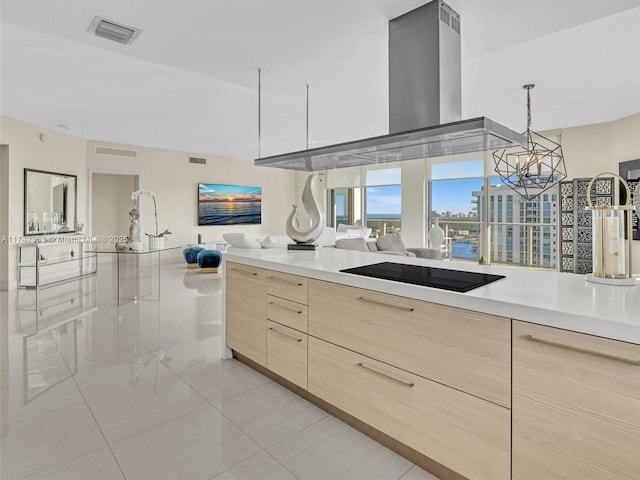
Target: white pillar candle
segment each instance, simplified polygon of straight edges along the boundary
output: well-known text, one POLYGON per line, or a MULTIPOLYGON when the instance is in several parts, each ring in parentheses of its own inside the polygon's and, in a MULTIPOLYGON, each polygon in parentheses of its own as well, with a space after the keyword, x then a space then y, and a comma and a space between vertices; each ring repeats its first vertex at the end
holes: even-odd
POLYGON ((595 210, 593 212, 593 239, 592 244, 593 266, 593 272, 596 276, 605 277, 604 252, 603 238, 604 224, 604 217, 602 213, 595 210))
POLYGON ((606 269, 605 274, 608 276, 616 276, 620 275, 620 260, 622 255, 621 250, 619 230, 619 220, 617 216, 610 217, 605 217, 605 230, 604 234, 605 262, 606 269))

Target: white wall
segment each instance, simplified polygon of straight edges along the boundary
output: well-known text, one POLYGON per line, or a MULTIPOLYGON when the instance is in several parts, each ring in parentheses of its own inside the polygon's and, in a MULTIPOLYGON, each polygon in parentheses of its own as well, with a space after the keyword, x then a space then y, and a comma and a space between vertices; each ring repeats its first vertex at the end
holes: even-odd
POLYGON ((599 173, 607 171, 618 173, 618 164, 623 161, 640 159, 640 113, 611 122, 562 129, 562 146, 569 178, 592 177, 599 173))
POLYGON ((131 193, 136 190, 136 177, 131 175, 107 174, 94 172, 90 177, 91 181, 92 212, 91 235, 96 236, 128 236, 130 223, 128 213, 134 206, 134 202, 131 198, 131 193))
MULTIPOLYGON (((295 173, 287 170, 254 167, 252 160, 242 160, 190 152, 182 152, 85 140, 5 116, 0 116, 0 143, 8 146, 8 202, 2 202, 2 208, 8 211, 8 228, 0 234, 16 239, 23 235, 23 183, 24 167, 76 175, 78 184, 77 215, 78 222, 88 224, 88 170, 140 174, 140 187, 153 190, 157 195, 160 230, 168 228, 174 233, 169 238, 170 246, 196 242, 199 232, 205 241, 220 239, 224 233, 241 231, 256 238, 285 231, 285 222, 296 197, 295 173), (197 186, 198 182, 262 186, 262 225, 197 227, 197 186), (138 158, 130 158, 97 154, 95 150, 97 145, 138 151, 138 158), (207 159, 207 165, 188 164, 189 155, 207 159), (46 141, 40 141, 40 133, 46 134, 46 141)), ((8 266, 3 266, 0 259, 0 287, 8 285, 12 289, 16 284, 16 250, 15 241, 8 246, 8 266)), ((143 232, 154 232, 153 204, 148 197, 142 197, 140 204, 143 232)), ((127 192, 125 202, 130 200, 131 192, 127 192)))
POLYGON ((15 242, 24 234, 23 190, 24 168, 29 168, 75 175, 77 176, 78 190, 77 216, 79 221, 86 217, 87 180, 86 163, 86 141, 72 136, 5 116, 0 116, 0 143, 8 145, 8 183, 9 187, 8 196, 9 210, 8 235, 12 240, 8 253, 8 272, 7 277, 9 288, 15 286, 16 278, 16 260, 17 256, 15 242), (46 137, 44 141, 39 138, 42 132, 46 137))
MULTIPOLYGON (((204 242, 221 239, 224 233, 243 232, 253 237, 262 239, 265 235, 285 232, 285 222, 293 202, 296 188, 295 173, 281 169, 253 167, 253 160, 234 159, 209 155, 95 141, 87 141, 87 167, 92 170, 140 173, 140 190, 152 190, 156 194, 159 232, 168 229, 173 233, 168 237, 169 245, 195 243, 199 232, 204 242), (262 187, 262 225, 215 226, 197 226, 197 189, 198 183, 213 183, 262 187), (97 146, 138 152, 136 158, 100 154, 95 152, 97 146), (190 156, 207 159, 207 165, 190 164, 188 160, 190 156)), ((143 232, 152 234, 155 230, 152 198, 142 195, 139 202, 140 218, 143 232)), ((130 191, 126 199, 130 199, 130 191)))
POLYGON ((7 290, 9 285, 8 274, 8 267, 9 237, 8 239, 9 211, 9 149, 8 145, 0 145, 0 290, 7 290))

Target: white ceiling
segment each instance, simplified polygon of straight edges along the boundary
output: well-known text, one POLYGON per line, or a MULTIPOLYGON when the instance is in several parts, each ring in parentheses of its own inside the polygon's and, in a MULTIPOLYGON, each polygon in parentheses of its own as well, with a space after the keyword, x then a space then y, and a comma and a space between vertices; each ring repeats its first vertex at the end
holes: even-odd
MULTIPOLYGON (((310 147, 388 133, 387 21, 422 4, 422 0, 1 0, 0 10, 2 23, 0 113, 52 128, 67 124, 67 133, 86 138, 245 158, 257 156, 257 68, 262 68, 262 156, 305 148, 305 83, 310 85, 310 147), (121 45, 86 33, 95 14, 144 30, 133 45, 121 45)), ((462 17, 463 118, 485 116, 520 131, 526 127, 524 83, 537 83, 532 93, 533 129, 543 130, 608 121, 640 112, 640 0, 451 0, 447 1, 462 17)))

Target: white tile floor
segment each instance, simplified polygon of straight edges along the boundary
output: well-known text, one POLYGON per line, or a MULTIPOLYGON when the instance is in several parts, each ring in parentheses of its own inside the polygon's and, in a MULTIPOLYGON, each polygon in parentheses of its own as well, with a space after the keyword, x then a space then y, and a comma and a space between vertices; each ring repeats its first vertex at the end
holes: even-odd
POLYGON ((94 305, 91 300, 65 301, 56 312, 42 311, 44 319, 36 329, 35 312, 21 311, 30 301, 32 292, 0 292, 0 421, 0 477, 4 479, 146 479, 287 480, 298 479, 339 480, 434 480, 433 476, 258 373, 235 360, 221 360, 221 281, 218 275, 206 275, 184 269, 184 264, 172 262, 162 265, 162 297, 159 302, 141 301, 117 307, 112 298, 112 273, 110 264, 101 264, 96 277, 69 285, 48 289, 47 295, 65 300, 74 296, 70 291, 94 292, 95 310, 72 321, 59 319, 94 305), (59 315, 54 325, 45 320, 59 315))

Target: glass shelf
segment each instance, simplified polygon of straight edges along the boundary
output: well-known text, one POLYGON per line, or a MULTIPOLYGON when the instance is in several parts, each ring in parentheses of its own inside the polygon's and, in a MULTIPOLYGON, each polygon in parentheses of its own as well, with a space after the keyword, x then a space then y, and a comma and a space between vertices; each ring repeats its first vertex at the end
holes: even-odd
MULTIPOLYGON (((40 260, 39 265, 41 267, 69 262, 82 260, 84 259, 95 258, 95 254, 88 253, 80 255, 74 255, 74 257, 68 257, 40 260)), ((32 261, 22 263, 18 266, 23 267, 37 267, 36 263, 32 261)))
MULTIPOLYGON (((17 264, 19 288, 34 289, 55 285, 94 274, 97 270, 97 254, 86 251, 85 242, 62 241, 55 242, 42 242, 24 243, 18 245, 18 259, 17 264), (42 260, 37 260, 50 255, 53 258, 42 260), (70 251, 74 252, 73 256, 69 255, 70 251)), ((73 235, 67 238, 73 241, 73 235)))

